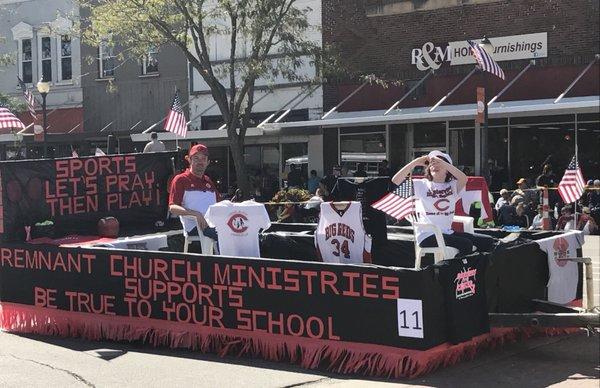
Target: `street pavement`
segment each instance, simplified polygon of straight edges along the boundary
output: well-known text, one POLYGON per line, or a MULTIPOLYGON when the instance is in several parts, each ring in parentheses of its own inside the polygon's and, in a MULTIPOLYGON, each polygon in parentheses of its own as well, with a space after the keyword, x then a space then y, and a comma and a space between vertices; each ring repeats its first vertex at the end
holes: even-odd
MULTIPOLYGON (((457 364, 414 380, 387 381, 382 379, 366 379, 359 376, 343 376, 320 371, 305 370, 292 365, 247 358, 225 358, 183 350, 157 349, 148 346, 111 342, 97 342, 49 337, 16 335, 0 332, 0 387, 235 387, 372 387, 376 386, 497 387, 538 387, 555 386, 600 387, 600 335, 588 336, 583 332, 568 336, 534 338, 523 342, 509 344, 494 350, 482 352, 474 360, 457 364)), ((600 305, 598 295, 600 291, 600 237, 589 237, 584 247, 584 256, 594 259, 595 305, 600 305)))

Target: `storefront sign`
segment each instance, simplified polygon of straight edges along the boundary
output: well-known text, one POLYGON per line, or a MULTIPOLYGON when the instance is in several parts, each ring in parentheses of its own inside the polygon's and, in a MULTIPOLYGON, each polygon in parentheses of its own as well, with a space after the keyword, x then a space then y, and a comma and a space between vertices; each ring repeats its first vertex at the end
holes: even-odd
MULTIPOLYGON (((437 70, 446 62, 452 66, 457 65, 471 64, 476 62, 471 54, 467 41, 454 41, 444 45, 438 46, 431 42, 427 42, 420 48, 413 48, 411 55, 411 63, 417 67, 421 71, 432 69, 437 70)), ((490 54, 494 60, 498 62, 503 61, 540 58, 547 57, 547 32, 512 36, 490 38, 490 42, 494 47, 494 52, 490 54)))

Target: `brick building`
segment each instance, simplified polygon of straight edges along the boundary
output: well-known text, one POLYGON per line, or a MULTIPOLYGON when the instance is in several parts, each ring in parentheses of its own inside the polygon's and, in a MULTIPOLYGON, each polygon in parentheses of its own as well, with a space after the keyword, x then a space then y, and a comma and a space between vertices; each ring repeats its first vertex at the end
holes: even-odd
POLYGON ((514 179, 523 176, 533 180, 549 155, 557 174, 561 175, 575 151, 575 127, 578 135, 579 155, 586 178, 600 177, 598 150, 600 146, 599 107, 599 28, 597 0, 579 0, 568 2, 553 0, 323 0, 323 42, 338 49, 351 75, 324 86, 324 111, 335 106, 361 85, 361 76, 372 74, 389 82, 388 89, 372 84, 365 86, 324 120, 281 125, 282 129, 300 126, 318 126, 323 128, 326 171, 335 163, 347 164, 351 170, 359 155, 371 162, 370 169, 375 172, 377 162, 386 156, 395 169, 416 156, 432 149, 446 149, 459 166, 480 174, 492 176, 492 186, 497 189, 503 186, 514 187, 514 179), (506 80, 476 71, 437 108, 430 112, 430 108, 464 79, 476 67, 465 43, 467 39, 480 42, 483 36, 489 37, 494 48, 493 56, 505 72, 506 80), (477 86, 486 86, 488 101, 508 85, 532 60, 536 61, 489 108, 489 128, 485 130, 475 123, 477 86), (432 74, 391 112, 383 114, 432 70, 432 74), (592 61, 591 66, 560 102, 553 103, 592 61))

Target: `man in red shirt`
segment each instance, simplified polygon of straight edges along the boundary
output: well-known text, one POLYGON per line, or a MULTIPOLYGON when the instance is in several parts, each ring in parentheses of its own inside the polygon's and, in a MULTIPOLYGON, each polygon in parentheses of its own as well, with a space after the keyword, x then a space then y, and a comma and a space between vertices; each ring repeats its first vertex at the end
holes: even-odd
MULTIPOLYGON (((196 217, 198 227, 207 235, 216 240, 216 235, 212 237, 206 221, 204 215, 210 206, 221 200, 220 195, 215 185, 209 177, 205 175, 205 171, 210 162, 208 148, 202 144, 197 144, 190 149, 187 157, 190 167, 184 172, 175 176, 171 184, 169 200, 169 211, 176 216, 192 216, 196 217)), ((194 228, 196 227, 195 223, 184 219, 183 225, 187 232, 191 234, 195 234, 194 228)))

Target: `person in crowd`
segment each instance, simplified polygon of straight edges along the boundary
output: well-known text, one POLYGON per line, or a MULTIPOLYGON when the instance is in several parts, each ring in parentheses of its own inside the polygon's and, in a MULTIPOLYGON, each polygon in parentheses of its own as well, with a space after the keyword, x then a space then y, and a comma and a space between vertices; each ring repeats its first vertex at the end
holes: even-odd
POLYGON ((324 202, 324 196, 322 191, 321 188, 317 188, 314 195, 312 196, 304 206, 304 208, 308 210, 311 209, 319 209, 321 203, 324 202))
POLYGON ((237 190, 236 188, 234 195, 232 196, 230 201, 233 202, 243 202, 245 199, 244 195, 242 190, 238 188, 237 190))
POLYGON ((303 182, 302 171, 294 164, 290 164, 290 171, 287 176, 287 181, 289 189, 290 188, 302 188, 303 186, 303 182))
POLYGON ((536 179, 536 185, 539 187, 555 187, 558 183, 557 178, 552 169, 552 164, 546 163, 543 167, 542 172, 536 179))
POLYGON ((558 219, 555 230, 569 230, 574 229, 575 225, 574 226, 574 218, 571 206, 567 205, 561 208, 561 215, 558 219))
POLYGON ((166 148, 163 142, 158 140, 158 135, 156 132, 152 132, 150 138, 151 136, 151 141, 146 144, 144 148, 143 153, 157 152, 161 152, 166 150, 166 148))
MULTIPOLYGON (((413 180, 414 193, 418 203, 416 211, 420 219, 437 226, 441 229, 443 236, 446 245, 458 249, 461 256, 472 253, 474 245, 479 251, 488 251, 492 249, 494 242, 493 238, 484 235, 453 232, 451 228, 455 211, 455 205, 466 185, 467 181, 466 175, 452 164, 450 156, 440 151, 431 151, 428 155, 419 157, 410 162, 397 172, 392 179, 393 184, 400 185, 417 166, 425 167, 425 178, 413 180)), ((432 232, 424 231, 417 231, 417 243, 422 247, 433 247, 437 245, 435 236, 432 232)))
POLYGON ((582 214, 577 216, 577 230, 583 231, 585 235, 586 234, 596 234, 598 231, 598 226, 594 219, 591 215, 591 211, 589 207, 583 207, 582 214))
POLYGON ((523 196, 526 207, 534 207, 537 203, 537 196, 535 191, 528 189, 527 180, 524 178, 520 178, 516 183, 518 188, 513 192, 512 197, 518 195, 523 196))
POLYGON ((366 171, 365 172, 365 167, 363 163, 357 163, 356 168, 356 170, 353 175, 355 177, 367 177, 368 175, 366 171))
POLYGON ((525 207, 523 202, 521 202, 516 205, 515 210, 515 215, 513 220, 512 225, 515 225, 525 229, 529 228, 530 224, 529 218, 527 214, 526 213, 525 207))
POLYGON ((519 203, 522 202, 522 197, 518 196, 511 199, 509 203, 502 206, 498 209, 498 224, 502 226, 508 226, 515 225, 514 223, 516 219, 517 214, 516 213, 516 208, 519 203))
POLYGON ((468 176, 471 176, 472 174, 471 170, 469 166, 465 166, 463 169, 464 174, 468 176))
POLYGON ((348 177, 349 175, 349 168, 347 163, 345 163, 341 168, 340 176, 343 177, 348 177))
POLYGON ((216 240, 216 232, 213 228, 209 228, 204 215, 210 206, 221 200, 221 198, 216 186, 213 182, 205 173, 206 169, 210 162, 208 148, 202 144, 197 144, 190 148, 187 158, 190 166, 186 171, 175 176, 171 183, 169 199, 169 211, 175 216, 195 216, 197 225, 200 230, 197 229, 195 223, 185 221, 183 226, 189 234, 194 235, 202 232, 207 236, 216 240))
POLYGON ((500 197, 497 201, 494 207, 494 209, 498 212, 504 206, 509 205, 511 200, 509 191, 505 189, 501 189, 503 190, 500 190, 500 197))
POLYGON ((387 177, 391 176, 391 171, 389 167, 389 163, 387 160, 383 160, 380 165, 378 169, 378 176, 382 177, 389 176, 387 177))
POLYGON ((594 208, 600 208, 600 180, 598 179, 597 179, 592 182, 593 183, 589 188, 587 195, 587 205, 593 211, 594 208))
POLYGON ((341 167, 338 165, 333 166, 331 174, 327 175, 321 180, 320 185, 324 198, 329 198, 330 194, 335 186, 337 180, 341 175, 341 167))
POLYGON ((317 176, 317 171, 315 170, 311 170, 307 185, 309 193, 314 194, 315 194, 317 189, 318 189, 321 178, 317 176))
POLYGON ((537 213, 533 219, 533 220, 530 226, 529 225, 529 230, 539 230, 543 229, 543 206, 541 205, 537 205, 537 213))

